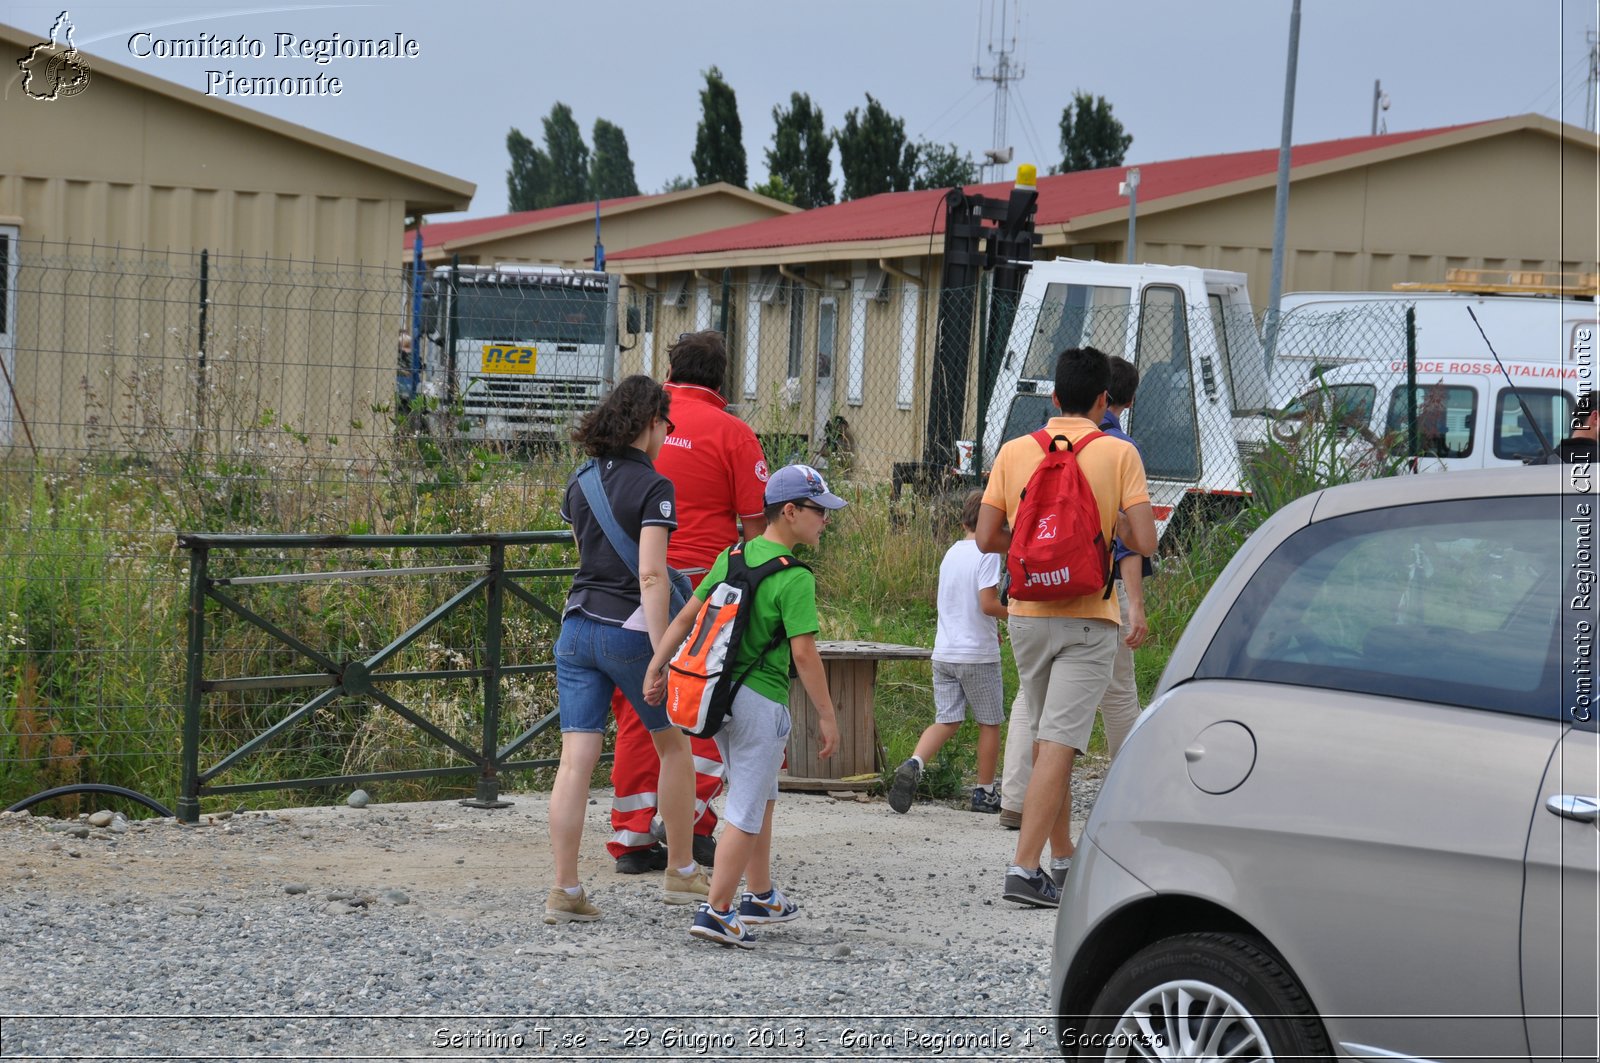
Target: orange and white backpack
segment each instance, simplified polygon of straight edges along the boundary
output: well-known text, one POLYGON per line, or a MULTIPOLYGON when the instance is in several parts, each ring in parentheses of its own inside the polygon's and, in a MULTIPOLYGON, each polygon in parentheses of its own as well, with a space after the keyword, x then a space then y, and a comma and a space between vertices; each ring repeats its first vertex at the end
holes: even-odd
POLYGON ((755 664, 786 637, 781 621, 769 644, 756 655, 741 673, 733 668, 753 610, 757 586, 769 575, 792 567, 807 568, 791 555, 780 555, 752 568, 746 564, 742 542, 730 548, 726 574, 702 604, 690 633, 669 663, 666 709, 670 722, 693 737, 711 737, 718 732, 729 715, 735 694, 755 664))

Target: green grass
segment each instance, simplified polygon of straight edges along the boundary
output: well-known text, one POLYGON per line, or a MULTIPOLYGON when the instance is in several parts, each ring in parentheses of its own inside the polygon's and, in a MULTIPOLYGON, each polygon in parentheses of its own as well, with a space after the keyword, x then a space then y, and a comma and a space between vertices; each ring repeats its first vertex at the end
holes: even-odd
MULTIPOLYGON (((558 528, 559 492, 576 458, 570 451, 502 452, 404 439, 355 475, 301 458, 268 472, 236 456, 174 465, 142 460, 0 468, 0 804, 67 782, 108 781, 172 802, 178 789, 188 558, 174 540, 177 528, 264 532, 463 532, 558 528)), ((886 487, 846 486, 852 504, 836 516, 810 559, 818 577, 821 637, 932 646, 939 564, 947 547, 961 535, 948 500, 891 500, 886 487)), ((1257 497, 1237 518, 1200 528, 1165 555, 1145 590, 1151 637, 1134 657, 1141 696, 1148 700, 1185 624, 1243 538, 1274 509, 1308 490, 1354 477, 1327 435, 1311 431, 1293 445, 1275 442, 1252 470, 1257 497)), ((309 643, 344 658, 371 653, 449 595, 447 579, 389 578, 256 588, 250 599, 309 643)), ((229 774, 229 782, 422 768, 441 762, 438 746, 385 710, 354 702, 333 704, 229 774)), ((875 711, 887 771, 909 755, 934 714, 928 661, 890 661, 879 664, 875 711)), ((210 763, 290 710, 305 692, 211 694, 206 701, 204 763, 210 763)), ((294 653, 212 607, 208 675, 265 675, 309 670, 294 653)), ((470 745, 476 743, 482 684, 464 680, 408 684, 400 699, 470 745)), ((394 668, 469 668, 481 638, 481 609, 454 616, 404 651, 394 668)), ((929 767, 925 788, 935 796, 959 797, 973 780, 977 726, 969 721, 929 767)), ((514 678, 505 683, 503 742, 555 708, 553 681, 539 676, 514 678)), ((506 660, 547 661, 555 625, 513 601, 506 611, 506 660)), ((469 777, 384 784, 386 800, 468 795, 469 777)), ((326 553, 314 568, 439 564, 438 557, 395 550, 382 556, 326 553)), ((569 548, 549 548, 513 563, 544 568, 571 564, 569 548)), ((254 559, 252 572, 285 571, 311 562, 284 555, 254 559)), ((222 807, 281 803, 281 793, 223 799, 222 807)), ((536 741, 527 758, 554 756, 559 742, 552 732, 536 741)), ((559 601, 564 581, 551 576, 539 588, 545 599, 559 601)), ((1014 661, 1004 653, 1007 704, 1017 689, 1014 661)), ((540 770, 505 785, 548 785, 550 772, 540 770)), ((1098 724, 1090 752, 1104 751, 1098 724)), ((314 800, 340 796, 324 788, 314 800)))

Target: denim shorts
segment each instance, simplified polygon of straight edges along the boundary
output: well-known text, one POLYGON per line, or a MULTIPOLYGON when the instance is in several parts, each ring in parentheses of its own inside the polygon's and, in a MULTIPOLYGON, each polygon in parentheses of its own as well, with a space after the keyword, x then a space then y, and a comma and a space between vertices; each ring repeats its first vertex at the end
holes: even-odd
POLYGON ((643 693, 644 676, 653 652, 648 633, 599 622, 575 611, 564 617, 555 650, 560 731, 602 733, 607 729, 613 688, 620 691, 636 709, 642 723, 650 732, 660 731, 670 726, 663 705, 647 705, 643 693))

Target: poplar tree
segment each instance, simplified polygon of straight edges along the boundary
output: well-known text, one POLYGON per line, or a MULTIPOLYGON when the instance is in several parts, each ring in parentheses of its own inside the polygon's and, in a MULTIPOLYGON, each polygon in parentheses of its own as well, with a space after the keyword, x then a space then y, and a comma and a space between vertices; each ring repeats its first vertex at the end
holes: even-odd
POLYGON ((890 191, 905 191, 910 189, 917 165, 917 148, 906 140, 904 119, 891 116, 869 92, 865 112, 853 109, 846 113, 844 127, 834 130, 834 138, 839 145, 844 181, 842 199, 851 200, 890 191))
POLYGON ((516 212, 537 209, 542 206, 546 195, 548 161, 532 141, 517 128, 513 126, 507 136, 507 149, 511 160, 507 175, 509 211, 516 212))
POLYGON ((639 191, 625 133, 620 127, 600 117, 595 122, 593 129, 593 152, 591 166, 591 186, 594 197, 604 199, 637 196, 639 191))
POLYGON ((545 148, 544 154, 548 160, 548 201, 542 206, 556 206, 592 200, 589 175, 589 151, 569 106, 558 101, 543 120, 545 148))
POLYGON ((734 90, 723 79, 719 69, 714 65, 703 73, 706 84, 700 93, 702 117, 698 127, 692 159, 696 184, 701 186, 721 180, 744 189, 748 185, 746 152, 742 140, 742 126, 739 118, 734 90))
POLYGON ((813 105, 808 94, 792 92, 789 109, 775 105, 772 114, 775 125, 772 147, 764 152, 770 177, 768 187, 786 189, 794 197, 786 201, 805 209, 832 204, 836 201, 835 189, 831 174, 831 152, 833 138, 826 128, 821 110, 813 105))

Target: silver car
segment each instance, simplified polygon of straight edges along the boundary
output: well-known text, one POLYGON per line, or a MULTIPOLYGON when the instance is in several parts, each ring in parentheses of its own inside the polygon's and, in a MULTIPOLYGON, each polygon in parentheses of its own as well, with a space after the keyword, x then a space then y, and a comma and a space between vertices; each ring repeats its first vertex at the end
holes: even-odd
POLYGON ((1594 673, 1595 499, 1589 466, 1569 465, 1390 479, 1319 491, 1284 508, 1251 537, 1221 575, 1179 641, 1155 695, 1106 778, 1062 894, 1050 991, 1065 1056, 1148 1059, 1597 1060, 1597 867, 1600 863, 1594 673))

